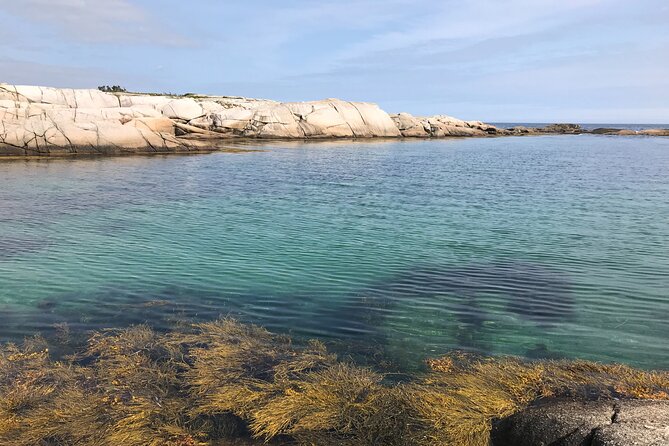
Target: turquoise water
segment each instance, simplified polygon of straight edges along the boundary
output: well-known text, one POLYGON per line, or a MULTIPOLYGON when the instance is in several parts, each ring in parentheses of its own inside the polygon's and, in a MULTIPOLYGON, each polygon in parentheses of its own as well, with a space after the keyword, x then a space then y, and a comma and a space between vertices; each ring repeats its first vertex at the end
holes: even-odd
POLYGON ((378 355, 378 361, 408 363, 458 348, 495 354, 515 354, 533 357, 574 357, 662 368, 669 364, 669 139, 581 136, 355 143, 345 142, 248 145, 261 151, 190 156, 108 158, 1 162, 0 172, 0 338, 13 340, 39 332, 50 336, 63 321, 73 329, 89 329, 147 322, 161 329, 182 321, 229 315, 300 337, 317 337, 358 354, 378 355))

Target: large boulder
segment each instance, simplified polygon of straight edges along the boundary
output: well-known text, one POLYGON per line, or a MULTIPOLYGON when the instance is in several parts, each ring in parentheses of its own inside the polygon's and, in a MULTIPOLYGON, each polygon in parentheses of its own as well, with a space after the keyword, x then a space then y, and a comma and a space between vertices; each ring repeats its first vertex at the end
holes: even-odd
POLYGON ((297 122, 290 108, 282 104, 277 105, 271 105, 257 109, 241 135, 248 137, 267 138, 304 138, 304 132, 297 122))
POLYGON ((669 401, 635 400, 613 401, 575 401, 564 399, 555 399, 533 406, 511 416, 496 422, 493 427, 491 442, 493 446, 625 446, 631 445, 646 446, 669 446, 669 401))
MULTIPOLYGON (((389 115, 374 104, 348 102, 335 99, 330 99, 322 101, 278 104, 267 103, 253 110, 253 115, 242 132, 242 136, 264 138, 343 138, 398 137, 402 135, 389 115)), ((201 125, 203 121, 198 121, 195 125, 201 125)))
POLYGON ((403 137, 424 137, 431 136, 430 129, 425 127, 424 122, 408 113, 401 113, 392 116, 393 121, 403 137))
POLYGON ((340 112, 332 102, 324 101, 316 101, 318 102, 298 103, 289 103, 285 105, 293 113, 293 118, 301 129, 305 137, 355 137, 352 125, 359 129, 363 124, 359 113, 349 113, 352 111, 346 109, 344 103, 340 104, 340 109, 345 110, 349 115, 347 120, 344 114, 340 112))
POLYGON ((203 116, 204 112, 201 106, 194 99, 188 98, 181 99, 175 99, 170 101, 162 107, 161 112, 165 117, 173 119, 179 119, 187 121, 203 116))
POLYGON ((592 446, 618 446, 627 445, 654 446, 669 445, 669 401, 626 401, 616 405, 616 411, 611 424, 605 425, 594 431, 592 446))
MULTIPOLYGON (((348 102, 344 109, 346 113, 340 110, 344 117, 351 116, 351 127, 356 137, 398 137, 402 135, 389 115, 375 104, 360 102, 348 102), (361 122, 353 119, 356 111, 360 114, 361 122)), ((339 102, 334 105, 340 107, 342 103, 339 102)))

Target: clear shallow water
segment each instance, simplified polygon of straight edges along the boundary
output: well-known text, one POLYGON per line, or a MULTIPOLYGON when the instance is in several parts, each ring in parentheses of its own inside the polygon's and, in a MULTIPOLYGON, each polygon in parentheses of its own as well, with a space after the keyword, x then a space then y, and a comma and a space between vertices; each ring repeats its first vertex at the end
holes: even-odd
POLYGON ((192 156, 110 158, 0 163, 0 339, 16 339, 39 332, 52 334, 57 323, 66 322, 75 330, 148 322, 160 328, 194 317, 205 319, 227 314, 299 337, 317 337, 371 354, 382 346, 384 362, 410 363, 457 348, 534 357, 574 357, 606 361, 621 361, 645 367, 669 368, 669 138, 614 138, 582 135, 514 138, 360 143, 266 144, 257 152, 192 156))

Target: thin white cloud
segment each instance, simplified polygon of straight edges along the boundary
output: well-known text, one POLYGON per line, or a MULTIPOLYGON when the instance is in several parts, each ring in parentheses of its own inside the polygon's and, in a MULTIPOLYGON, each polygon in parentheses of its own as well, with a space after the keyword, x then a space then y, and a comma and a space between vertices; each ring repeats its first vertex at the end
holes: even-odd
POLYGON ((144 10, 127 0, 0 0, 0 10, 12 15, 21 20, 48 27, 67 39, 83 43, 143 43, 173 46, 184 46, 189 44, 188 39, 168 29, 149 16, 144 10))
POLYGON ((417 48, 423 45, 427 51, 434 41, 461 41, 468 46, 474 42, 531 33, 562 25, 569 22, 580 20, 580 15, 595 6, 600 7, 606 3, 615 3, 615 0, 567 0, 557 1, 511 0, 502 2, 497 0, 478 0, 466 2, 445 1, 440 3, 428 2, 414 6, 429 8, 430 15, 419 21, 407 22, 403 28, 377 34, 368 39, 347 47, 329 59, 327 65, 333 67, 340 63, 355 59, 363 59, 373 54, 412 47, 417 48))
POLYGON ((8 58, 3 58, 0 62, 0 82, 12 84, 27 85, 45 85, 63 88, 95 88, 99 85, 112 84, 119 78, 119 74, 106 69, 89 67, 79 67, 33 62, 8 58))

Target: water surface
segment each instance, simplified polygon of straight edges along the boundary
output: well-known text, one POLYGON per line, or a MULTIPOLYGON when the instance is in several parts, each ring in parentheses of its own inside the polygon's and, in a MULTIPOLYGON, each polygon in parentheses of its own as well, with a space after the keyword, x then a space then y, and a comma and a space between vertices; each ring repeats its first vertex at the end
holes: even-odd
POLYGON ((410 363, 457 348, 497 354, 620 361, 644 367, 669 368, 669 138, 609 137, 583 135, 461 140, 263 144, 257 152, 187 156, 111 158, 2 162, 0 171, 0 338, 14 340, 39 332, 49 335, 65 321, 75 330, 147 322, 162 329, 184 320, 229 315, 299 337, 316 337, 372 355, 380 349, 384 360, 410 363))

